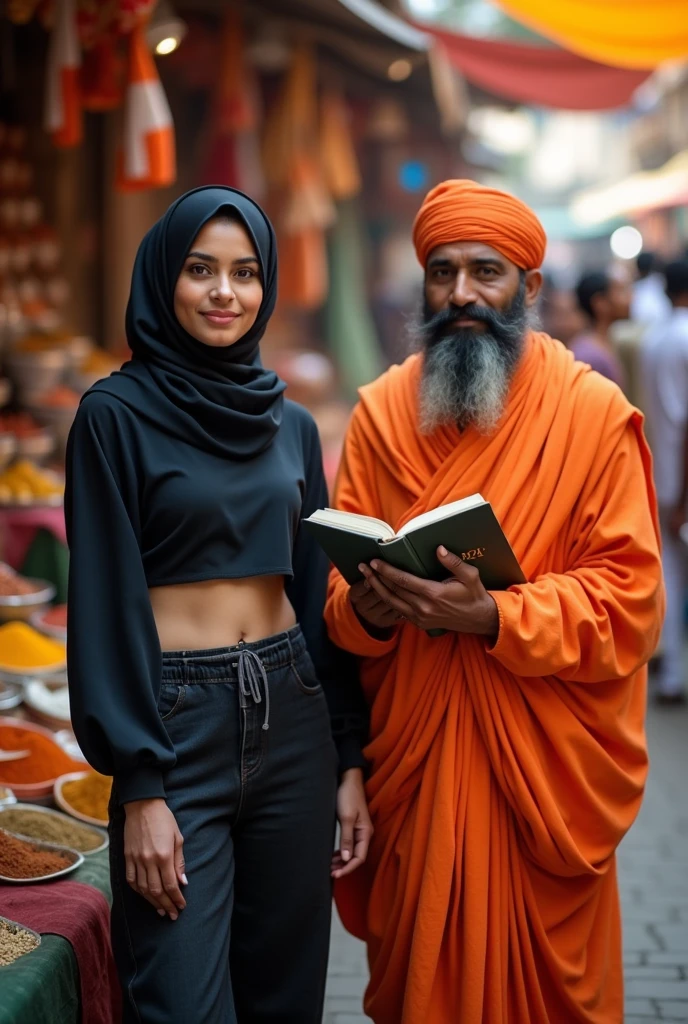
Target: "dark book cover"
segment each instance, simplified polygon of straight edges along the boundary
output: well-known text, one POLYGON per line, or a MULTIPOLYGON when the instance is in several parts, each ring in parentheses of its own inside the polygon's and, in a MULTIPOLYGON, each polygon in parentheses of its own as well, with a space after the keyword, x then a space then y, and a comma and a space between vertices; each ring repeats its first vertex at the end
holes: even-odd
POLYGON ((527 581, 489 503, 485 503, 466 509, 445 519, 428 524, 390 541, 381 541, 341 527, 303 520, 306 527, 312 531, 330 559, 348 583, 353 584, 362 579, 357 565, 379 558, 402 570, 419 577, 439 581, 445 579, 450 575, 437 558, 436 550, 441 545, 478 569, 485 589, 504 590, 513 585, 527 581))

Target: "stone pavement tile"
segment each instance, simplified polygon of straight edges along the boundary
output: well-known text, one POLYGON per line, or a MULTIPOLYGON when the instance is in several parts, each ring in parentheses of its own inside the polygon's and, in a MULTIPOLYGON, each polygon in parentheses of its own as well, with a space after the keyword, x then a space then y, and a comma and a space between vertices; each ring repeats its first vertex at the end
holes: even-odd
POLYGON ((360 1015, 342 1014, 336 1013, 331 1016, 331 1024, 365 1024, 370 1019, 360 1015))
POLYGON ((625 993, 628 998, 639 998, 656 999, 679 1000, 683 999, 688 1000, 688 980, 660 980, 649 978, 637 978, 629 978, 625 985, 625 993))
POLYGON ((327 1010, 331 1013, 347 1013, 351 1015, 359 1015, 362 1019, 366 1019, 363 1012, 361 996, 351 997, 346 997, 329 995, 327 999, 327 1010))
POLYGON ((684 1001, 668 1001, 660 1000, 659 1005, 662 1020, 673 1021, 688 1021, 688 1002, 684 1001))
POLYGON ((671 966, 661 965, 644 965, 646 966, 628 967, 624 967, 624 975, 626 982, 633 980, 644 980, 649 979, 653 981, 682 981, 681 967, 675 965, 671 966))
POLYGON ((630 998, 626 994, 625 1001, 625 1019, 631 1016, 643 1017, 645 1018, 656 1019, 658 1015, 655 1007, 649 998, 630 998))

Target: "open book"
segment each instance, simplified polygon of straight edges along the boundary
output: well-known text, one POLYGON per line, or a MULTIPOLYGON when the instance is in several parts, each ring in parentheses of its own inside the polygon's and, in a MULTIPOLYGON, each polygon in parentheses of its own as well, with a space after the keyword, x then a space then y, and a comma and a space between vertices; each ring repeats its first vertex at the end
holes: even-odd
POLYGON ((313 532, 323 549, 348 583, 352 584, 362 579, 357 565, 379 558, 402 570, 422 578, 441 581, 450 575, 438 559, 436 552, 440 545, 477 568, 485 589, 501 590, 518 583, 525 583, 526 579, 490 505, 480 494, 474 494, 461 500, 440 506, 412 519, 396 532, 385 522, 371 517, 329 509, 318 510, 302 522, 313 532))

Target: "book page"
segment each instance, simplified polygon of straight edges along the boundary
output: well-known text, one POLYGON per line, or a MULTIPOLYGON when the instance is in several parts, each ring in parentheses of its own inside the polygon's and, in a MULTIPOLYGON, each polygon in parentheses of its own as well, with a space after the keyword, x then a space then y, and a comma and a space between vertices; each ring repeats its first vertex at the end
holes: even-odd
POLYGON ((460 500, 437 507, 412 519, 399 530, 397 536, 401 537, 415 530, 450 517, 468 509, 476 507, 482 504, 487 504, 480 494, 476 493, 460 500))
POLYGON ((328 508, 318 510, 308 517, 310 521, 323 525, 341 529, 377 539, 390 540, 395 538, 395 534, 392 528, 385 522, 375 518, 328 508))

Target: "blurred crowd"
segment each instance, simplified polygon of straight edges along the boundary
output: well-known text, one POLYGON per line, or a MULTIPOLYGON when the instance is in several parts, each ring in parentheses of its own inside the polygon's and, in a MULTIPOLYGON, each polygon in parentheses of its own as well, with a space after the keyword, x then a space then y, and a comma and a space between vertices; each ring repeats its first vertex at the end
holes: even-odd
POLYGON ((687 619, 686 586, 688 582, 688 297, 688 250, 671 261, 661 261, 654 252, 641 252, 633 270, 628 263, 586 269, 572 289, 564 289, 547 280, 541 310, 542 324, 548 333, 564 342, 578 358, 618 384, 646 417, 645 428, 652 451, 662 541, 667 607, 661 646, 654 667, 654 700, 663 705, 686 704, 686 663, 684 655, 684 632, 687 619))

